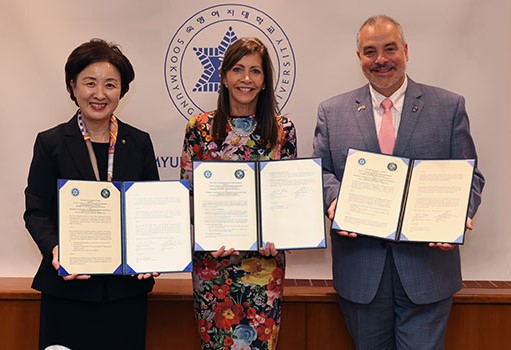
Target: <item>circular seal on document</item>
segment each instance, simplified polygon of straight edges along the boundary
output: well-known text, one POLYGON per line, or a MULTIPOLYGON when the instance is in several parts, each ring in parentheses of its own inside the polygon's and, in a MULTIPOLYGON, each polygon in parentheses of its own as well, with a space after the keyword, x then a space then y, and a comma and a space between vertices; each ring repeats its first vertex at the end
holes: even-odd
POLYGON ((78 196, 80 192, 77 188, 73 188, 71 191, 72 196, 78 196))
POLYGON ((236 178, 236 179, 240 180, 244 178, 245 176, 245 172, 243 170, 239 169, 235 171, 234 175, 236 178))
POLYGON ((390 162, 387 166, 388 170, 391 171, 396 171, 397 169, 397 164, 393 162, 390 162))
POLYGON ((366 160, 365 158, 361 158, 358 160, 358 164, 363 166, 364 165, 366 164, 366 160))
POLYGON ((110 196, 110 192, 107 188, 103 188, 101 191, 101 196, 105 199, 109 198, 110 196))
POLYGON ((205 170, 203 174, 203 176, 207 179, 211 178, 212 176, 212 172, 209 170, 205 170))

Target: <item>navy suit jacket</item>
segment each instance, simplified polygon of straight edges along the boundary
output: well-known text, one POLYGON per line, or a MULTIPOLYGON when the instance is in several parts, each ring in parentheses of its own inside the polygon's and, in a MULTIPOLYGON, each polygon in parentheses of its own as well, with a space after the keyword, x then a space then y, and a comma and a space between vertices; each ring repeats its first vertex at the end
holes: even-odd
MULTIPOLYGON (((462 287, 459 248, 448 251, 430 248, 424 243, 395 243, 360 235, 356 239, 341 237, 332 232, 333 275, 335 288, 341 297, 357 303, 369 303, 376 294, 382 274, 387 252, 387 246, 391 247, 396 267, 403 286, 410 299, 416 304, 426 304, 448 298, 462 287)), ((396 156, 418 159, 456 159, 477 158, 475 147, 470 133, 464 98, 447 90, 416 83, 409 78, 394 151, 396 156)), ((314 141, 314 156, 323 158, 325 204, 327 208, 337 196, 343 175, 348 147, 367 151, 380 152, 374 119, 369 84, 353 91, 330 98, 319 105, 314 141)), ((484 184, 484 178, 476 166, 469 208, 469 217, 473 217, 481 201, 481 194, 484 184)))
MULTIPOLYGON (((25 190, 26 209, 24 215, 26 227, 37 245, 42 255, 42 261, 32 283, 33 288, 49 295, 77 300, 98 301, 107 293, 109 299, 116 299, 150 292, 154 283, 153 278, 140 281, 136 277, 126 276, 93 276, 88 280, 80 280, 64 281, 51 264, 53 247, 58 244, 57 189, 57 179, 96 180, 83 137, 78 127, 76 114, 70 121, 38 134, 35 142, 32 160, 28 177, 28 184, 25 190)), ((122 181, 157 180, 159 179, 152 142, 148 134, 118 120, 118 134, 114 159, 113 180, 122 181)))

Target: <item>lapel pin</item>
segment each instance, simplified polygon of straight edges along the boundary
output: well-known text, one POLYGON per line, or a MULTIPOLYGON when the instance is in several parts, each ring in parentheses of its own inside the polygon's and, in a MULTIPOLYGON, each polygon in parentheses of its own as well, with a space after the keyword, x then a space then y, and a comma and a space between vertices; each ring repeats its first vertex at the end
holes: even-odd
POLYGON ((417 106, 413 106, 412 108, 412 112, 417 112, 418 111, 418 107, 417 106))
POLYGON ((365 105, 361 105, 363 106, 358 107, 357 111, 361 112, 359 111, 364 110, 367 108, 365 105))

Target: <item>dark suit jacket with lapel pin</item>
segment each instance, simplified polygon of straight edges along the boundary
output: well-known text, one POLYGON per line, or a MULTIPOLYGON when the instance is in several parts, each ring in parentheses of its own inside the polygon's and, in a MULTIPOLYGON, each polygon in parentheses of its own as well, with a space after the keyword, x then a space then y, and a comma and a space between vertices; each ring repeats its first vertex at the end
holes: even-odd
MULTIPOLYGON (((26 208, 24 215, 26 226, 42 254, 42 261, 32 283, 33 288, 49 295, 82 301, 100 301, 105 290, 109 299, 117 299, 150 292, 154 283, 154 279, 139 280, 135 277, 102 275, 94 276, 88 280, 63 281, 52 265, 52 248, 58 244, 57 189, 57 179, 96 180, 83 137, 79 129, 76 114, 70 121, 38 134, 34 146, 34 152, 28 178, 28 184, 25 190, 26 208)), ((153 147, 149 134, 118 120, 118 133, 114 158, 113 180, 125 181, 159 180, 153 147)))

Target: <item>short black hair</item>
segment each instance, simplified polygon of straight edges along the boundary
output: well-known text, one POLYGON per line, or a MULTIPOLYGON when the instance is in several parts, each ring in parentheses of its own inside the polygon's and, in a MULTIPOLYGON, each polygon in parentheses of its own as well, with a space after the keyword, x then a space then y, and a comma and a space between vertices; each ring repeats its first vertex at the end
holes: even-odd
POLYGON ((115 66, 119 71, 121 79, 121 90, 120 97, 122 98, 129 89, 129 85, 134 79, 135 75, 133 67, 129 60, 121 51, 118 45, 112 43, 108 43, 104 40, 100 39, 93 39, 82 44, 73 50, 69 56, 65 65, 65 75, 66 87, 72 100, 77 104, 77 101, 72 88, 71 82, 76 82, 77 77, 81 71, 91 64, 98 62, 107 62, 115 66))

